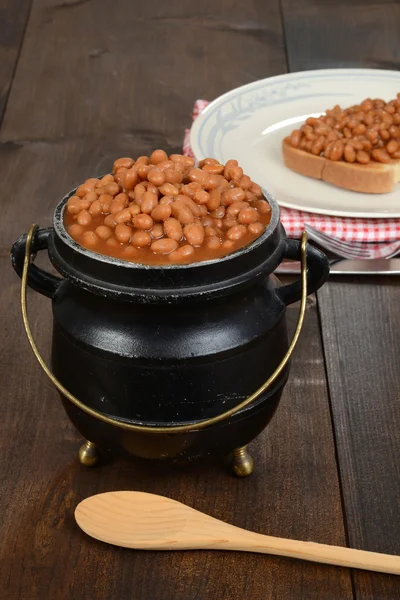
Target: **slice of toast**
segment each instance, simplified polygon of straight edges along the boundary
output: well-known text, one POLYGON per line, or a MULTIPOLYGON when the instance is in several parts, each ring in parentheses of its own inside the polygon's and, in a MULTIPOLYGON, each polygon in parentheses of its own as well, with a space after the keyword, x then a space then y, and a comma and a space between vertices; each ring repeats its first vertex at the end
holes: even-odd
POLYGON ((321 156, 314 155, 309 152, 293 147, 290 142, 290 138, 286 137, 282 143, 282 149, 284 161, 287 167, 296 172, 303 175, 328 182, 339 187, 358 192, 378 194, 391 192, 395 184, 400 181, 400 159, 393 159, 390 163, 386 164, 371 161, 367 164, 351 163, 344 161, 332 161, 321 156))

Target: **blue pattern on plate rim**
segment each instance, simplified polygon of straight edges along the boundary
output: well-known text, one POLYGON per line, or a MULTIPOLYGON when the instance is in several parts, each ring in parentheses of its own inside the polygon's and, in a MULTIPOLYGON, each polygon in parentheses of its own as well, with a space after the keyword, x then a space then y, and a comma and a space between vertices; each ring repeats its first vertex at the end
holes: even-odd
MULTIPOLYGON (((295 82, 279 82, 276 77, 249 84, 237 89, 236 93, 228 92, 224 102, 221 96, 221 102, 217 101, 216 106, 206 110, 204 119, 198 131, 197 140, 203 157, 217 155, 215 150, 218 146, 220 156, 222 155, 221 146, 224 135, 228 132, 236 128, 258 110, 281 103, 291 102, 310 97, 332 96, 332 93, 311 93, 312 85, 311 80, 331 79, 360 76, 364 79, 400 79, 400 73, 395 73, 388 71, 365 72, 365 70, 340 70, 329 73, 325 72, 305 72, 295 78, 295 82), (211 119, 215 123, 208 132, 204 144, 202 138, 205 126, 209 125, 211 119), (303 90, 308 87, 309 93, 298 93, 299 90, 303 90), (246 87, 250 88, 247 92, 246 87)), ((337 92, 340 96, 352 94, 337 92)))

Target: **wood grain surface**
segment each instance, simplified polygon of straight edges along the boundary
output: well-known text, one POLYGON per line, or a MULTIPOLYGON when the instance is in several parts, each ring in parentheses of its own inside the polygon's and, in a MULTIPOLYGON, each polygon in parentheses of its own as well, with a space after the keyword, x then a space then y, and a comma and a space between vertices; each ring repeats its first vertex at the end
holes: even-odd
MULTIPOLYGON (((309 300, 306 321, 280 407, 267 430, 251 445, 257 468, 253 476, 243 481, 232 477, 227 461, 178 469, 140 461, 113 463, 88 471, 76 461, 80 438, 63 412, 58 396, 35 362, 23 332, 19 308, 19 281, 9 265, 9 245, 34 222, 50 225, 52 208, 60 197, 85 177, 106 171, 115 156, 148 152, 156 146, 179 151, 195 98, 212 98, 238 85, 296 68, 313 68, 315 52, 320 52, 321 66, 340 66, 340 54, 327 30, 324 52, 321 37, 330 3, 315 0, 265 1, 206 0, 199 4, 154 0, 139 5, 128 0, 34 0, 25 31, 29 2, 0 0, 0 44, 10 48, 7 68, 0 66, 0 89, 11 87, 0 133, 0 173, 2 184, 0 231, 1 307, 0 485, 0 598, 7 600, 72 600, 128 598, 148 600, 337 599, 383 600, 400 597, 397 578, 264 556, 218 552, 148 553, 111 548, 84 535, 73 522, 75 504, 91 494, 116 489, 134 489, 163 494, 242 527, 272 535, 399 553, 398 407, 398 282, 372 280, 330 283, 319 296, 319 314, 314 297, 309 300), (302 28, 308 30, 307 43, 302 43, 302 28)), ((392 42, 382 33, 369 49, 358 48, 353 64, 377 66, 371 59, 396 61, 395 19, 399 3, 380 3, 380 23, 392 42)), ((29 295, 30 316, 41 350, 48 357, 51 340, 51 302, 32 291, 29 295)), ((339 14, 372 14, 378 3, 356 1, 349 8, 340 3, 339 14)), ((288 309, 289 324, 293 331, 298 307, 288 309)))
MULTIPOLYGON (((333 421, 349 546, 400 555, 400 428, 399 309, 400 291, 398 278, 354 278, 330 281, 317 294, 333 421)), ((283 19, 290 70, 348 66, 399 69, 400 55, 397 41, 400 22, 400 2, 366 0, 330 2, 326 0, 282 0, 283 19)), ((374 575, 353 571, 354 597, 361 600, 394 600, 400 597, 400 582, 397 578, 374 575)))

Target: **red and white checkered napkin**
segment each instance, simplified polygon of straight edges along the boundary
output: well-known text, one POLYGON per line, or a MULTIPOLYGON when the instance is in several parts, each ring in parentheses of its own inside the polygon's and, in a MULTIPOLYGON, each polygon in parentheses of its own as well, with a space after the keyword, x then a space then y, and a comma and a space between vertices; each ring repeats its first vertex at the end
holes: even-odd
MULTIPOLYGON (((400 240, 400 219, 374 219, 354 218, 323 215, 281 207, 281 220, 289 237, 300 238, 303 230, 305 223, 329 236, 350 242, 368 242, 368 248, 376 254, 376 258, 382 257, 383 243, 400 240)), ((205 100, 196 100, 192 114, 193 121, 208 106, 209 102, 205 100)), ((183 147, 183 153, 188 156, 194 157, 190 144, 190 130, 186 129, 183 147)))

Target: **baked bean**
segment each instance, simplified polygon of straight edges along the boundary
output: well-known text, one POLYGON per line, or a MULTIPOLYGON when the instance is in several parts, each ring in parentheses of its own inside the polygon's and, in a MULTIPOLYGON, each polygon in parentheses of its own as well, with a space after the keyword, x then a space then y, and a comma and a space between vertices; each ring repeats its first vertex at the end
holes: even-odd
POLYGON ((95 231, 95 232, 100 239, 106 240, 110 238, 113 234, 113 233, 112 229, 104 225, 100 226, 98 226, 95 231))
POLYGON ((152 242, 150 248, 155 254, 159 254, 163 255, 168 254, 172 252, 178 248, 178 243, 176 240, 168 238, 164 238, 152 242))
MULTIPOLYGON (((217 236, 218 234, 216 230, 211 226, 205 226, 204 229, 204 233, 205 237, 210 237, 217 236)), ((204 226, 204 223, 203 224, 204 226)))
POLYGON ((199 204, 206 204, 209 202, 210 198, 210 193, 202 189, 195 192, 194 197, 195 202, 199 204))
POLYGON ((224 206, 228 206, 228 205, 233 203, 234 202, 241 201, 245 200, 246 196, 245 191, 240 188, 230 188, 222 193, 221 198, 221 202, 224 206))
POLYGON ((72 224, 68 229, 68 233, 74 238, 77 236, 81 235, 84 231, 84 229, 81 225, 77 224, 72 224))
POLYGON ((158 199, 155 193, 148 191, 147 190, 143 196, 141 203, 141 212, 143 213, 150 214, 157 205, 158 203, 158 199))
POLYGON ((116 249, 116 248, 120 249, 120 245, 116 239, 114 238, 116 237, 111 237, 106 241, 106 245, 110 248, 116 249))
POLYGON ((165 177, 164 172, 160 169, 156 167, 155 167, 151 169, 150 169, 147 175, 148 181, 154 185, 158 187, 158 186, 162 186, 165 182, 165 177))
POLYGON ((121 182, 123 186, 126 191, 129 191, 134 189, 138 182, 138 167, 134 166, 127 170, 121 182))
MULTIPOLYGON (((220 176, 221 178, 217 187, 218 189, 221 193, 227 189, 231 188, 231 183, 224 178, 220 176)), ((209 190, 216 189, 214 188, 209 186, 212 177, 217 177, 215 176, 210 176, 210 178, 207 183, 206 189, 209 190)))
POLYGON ((247 225, 251 223, 257 222, 259 218, 259 214, 257 210, 255 208, 249 207, 247 208, 243 208, 239 213, 238 217, 238 221, 239 223, 247 225))
POLYGON ((226 234, 229 239, 232 240, 238 240, 240 239, 246 234, 247 230, 246 226, 242 224, 240 224, 232 227, 228 230, 226 234))
POLYGON ((136 159, 135 165, 149 165, 150 163, 150 159, 148 156, 142 155, 136 159))
POLYGON ((171 154, 169 158, 172 162, 177 163, 181 163, 185 164, 185 158, 183 155, 179 154, 171 154))
POLYGON ((135 161, 131 158, 127 158, 123 157, 125 158, 120 158, 113 162, 113 173, 116 173, 119 169, 124 168, 129 169, 133 166, 135 161))
POLYGON ((202 217, 207 215, 208 214, 207 207, 206 205, 198 205, 199 216, 202 217))
POLYGON ((115 236, 117 240, 121 243, 128 243, 131 237, 132 233, 132 228, 122 223, 118 223, 115 228, 115 236))
POLYGON ((96 235, 93 231, 85 231, 82 236, 83 240, 85 246, 89 248, 94 247, 98 244, 98 239, 96 235))
POLYGON ((224 177, 228 180, 232 179, 231 178, 231 169, 238 166, 238 161, 233 159, 226 161, 224 172, 224 177))
POLYGON ((251 186, 252 183, 250 177, 247 175, 243 175, 239 182, 239 187, 243 189, 244 190, 249 190, 251 186))
POLYGON ((179 194, 179 190, 173 185, 170 183, 165 183, 159 187, 159 190, 162 195, 172 196, 176 196, 179 194))
POLYGON ((69 214, 76 215, 82 210, 89 208, 89 203, 84 201, 84 200, 77 196, 72 196, 68 199, 67 206, 67 211, 69 214))
POLYGON ((159 222, 164 221, 170 217, 172 210, 170 204, 159 204, 152 210, 151 214, 151 218, 152 217, 154 221, 159 222))
POLYGON ((225 216, 226 210, 227 209, 223 206, 221 205, 217 207, 217 208, 210 212, 210 216, 216 218, 221 218, 221 219, 225 216))
POLYGON ((386 149, 389 154, 393 154, 397 151, 399 147, 399 143, 395 140, 391 139, 386 146, 386 149))
POLYGON ((108 174, 104 176, 99 180, 98 179, 96 185, 95 183, 96 188, 101 188, 105 186, 110 183, 113 183, 115 180, 113 175, 112 174, 108 174))
POLYGON ((181 223, 173 217, 169 217, 171 218, 166 219, 164 223, 164 229, 167 237, 175 240, 179 242, 181 239, 183 234, 182 229, 181 223))
POLYGON ((90 214, 93 216, 95 216, 99 215, 102 211, 102 205, 99 199, 97 199, 90 205, 89 210, 90 214))
POLYGON ((201 169, 204 165, 213 164, 219 164, 219 161, 213 158, 208 157, 200 161, 199 162, 199 166, 201 169))
POLYGON ((133 217, 132 221, 135 228, 143 230, 147 230, 151 229, 153 225, 153 221, 152 217, 148 214, 141 213, 133 217))
POLYGON ((126 223, 131 221, 132 220, 132 216, 131 212, 129 208, 126 208, 121 211, 113 215, 114 219, 117 224, 120 223, 126 223))
POLYGON ((166 205, 164 204, 170 205, 174 202, 174 198, 168 196, 164 196, 159 200, 159 204, 162 205, 166 205))
POLYGON ((191 211, 195 217, 201 216, 200 215, 200 206, 195 202, 191 199, 184 195, 178 195, 176 199, 179 201, 183 202, 191 211))
POLYGON ((141 210, 140 206, 138 204, 134 203, 133 203, 129 206, 129 210, 130 212, 132 217, 136 216, 136 215, 140 214, 141 210))
POLYGON ((265 227, 263 223, 259 222, 255 222, 248 225, 248 231, 252 234, 258 236, 265 230, 265 227))
POLYGON ((93 192, 88 192, 84 197, 83 199, 84 201, 89 203, 90 204, 98 199, 98 197, 97 193, 93 192))
POLYGON ((132 246, 128 246, 122 249, 122 256, 127 259, 136 257, 138 254, 138 249, 132 246))
POLYGON ((135 186, 134 191, 134 199, 137 204, 141 205, 141 204, 143 197, 147 190, 143 183, 140 183, 135 186))
POLYGON ((213 226, 219 229, 222 229, 224 224, 223 219, 219 218, 214 218, 213 221, 213 226))
POLYGON ((193 222, 194 218, 193 214, 189 208, 182 202, 177 200, 171 204, 172 212, 173 216, 183 225, 189 224, 189 223, 193 222))
POLYGON ((199 246, 203 243, 205 235, 204 229, 199 222, 195 222, 189 224, 184 227, 183 231, 186 238, 189 243, 194 246, 199 246))
POLYGON ((219 174, 223 172, 224 170, 224 165, 220 164, 216 163, 218 164, 205 164, 202 168, 202 170, 210 174, 219 174))
POLYGON ((241 201, 239 202, 234 202, 230 205, 228 207, 226 210, 227 215, 236 217, 243 208, 248 208, 249 206, 247 202, 241 201))
POLYGON ((231 250, 233 249, 235 245, 233 240, 228 239, 222 242, 222 244, 223 248, 227 250, 231 250))
POLYGON ((314 140, 311 149, 312 154, 316 155, 320 155, 324 147, 325 138, 324 136, 320 136, 314 140))
POLYGON ((107 183, 106 185, 101 188, 100 188, 103 194, 108 194, 112 196, 116 196, 120 191, 120 189, 119 185, 115 182, 110 182, 112 183, 107 183))
POLYGON ((87 179, 85 183, 79 186, 76 191, 76 195, 79 197, 83 197, 89 192, 94 191, 99 181, 98 179, 87 179))
POLYGON ((362 164, 366 164, 370 162, 370 158, 369 154, 366 151, 362 150, 358 150, 356 154, 356 159, 358 163, 362 164))
POLYGON ((172 262, 178 262, 182 260, 186 259, 194 254, 195 250, 194 250, 193 246, 187 244, 187 245, 182 246, 169 254, 169 260, 172 262))
POLYGON ((301 132, 301 131, 297 129, 298 130, 293 130, 290 137, 290 140, 292 147, 297 148, 299 147, 302 133, 301 132))
POLYGON ((194 167, 189 170, 189 171, 188 175, 189 179, 193 182, 199 183, 202 186, 206 184, 209 177, 208 173, 200 169, 194 167))
POLYGON ((165 181, 172 184, 181 183, 183 178, 182 173, 174 169, 166 169, 164 172, 165 177, 165 181))
POLYGON ((160 162, 157 165, 158 168, 163 170, 165 173, 165 170, 174 168, 174 164, 171 160, 167 159, 160 162))
POLYGON ((132 245, 140 248, 148 246, 152 243, 152 239, 150 235, 147 231, 137 231, 132 235, 131 239, 131 243, 132 245))
POLYGON ((400 158, 400 152, 399 150, 395 152, 392 156, 392 158, 396 159, 400 158))
POLYGON ((92 219, 92 217, 88 211, 87 210, 83 210, 78 214, 77 219, 77 221, 79 225, 83 226, 87 226, 91 223, 92 219))
POLYGON ((229 229, 237 225, 237 221, 235 217, 227 215, 223 220, 223 226, 226 228, 224 229, 229 229))
POLYGON ((131 191, 127 192, 129 199, 133 201, 135 200, 135 194, 134 190, 129 190, 131 191))
POLYGON ((219 189, 214 189, 209 192, 209 198, 207 202, 207 207, 210 212, 214 211, 215 210, 220 206, 221 202, 221 197, 222 197, 221 193, 219 189))
POLYGON ((104 225, 114 228, 116 224, 115 220, 113 215, 109 215, 105 217, 104 221, 104 225))
POLYGON ((251 192, 247 190, 246 191, 246 201, 249 202, 253 202, 257 201, 257 196, 256 196, 251 192))
POLYGON ((391 159, 390 155, 387 153, 385 149, 381 148, 377 149, 374 149, 370 152, 374 160, 381 163, 389 163, 391 159))
POLYGON ((337 161, 341 159, 343 155, 344 149, 344 145, 342 141, 338 140, 338 141, 334 142, 330 153, 330 160, 335 161, 337 161))
POLYGON ((201 222, 204 227, 211 226, 213 225, 213 220, 212 216, 207 214, 206 216, 201 218, 201 222))
POLYGON ((206 247, 211 250, 215 250, 220 248, 221 244, 221 242, 220 238, 216 236, 211 236, 213 237, 209 237, 206 242, 206 247))
POLYGON ((110 213, 114 215, 122 210, 128 205, 129 201, 128 197, 125 193, 121 193, 112 200, 110 206, 110 213))
POLYGON ((163 237, 164 233, 164 229, 162 225, 160 224, 155 224, 150 231, 150 232, 152 239, 157 239, 163 237))
POLYGON ((196 192, 201 190, 203 189, 201 185, 197 182, 192 182, 190 183, 185 185, 181 188, 180 192, 185 195, 193 199, 196 192))
POLYGON ((344 159, 348 162, 352 163, 355 162, 356 158, 356 152, 353 146, 349 144, 346 144, 344 148, 344 159))
POLYGON ((158 150, 153 151, 151 155, 150 156, 150 162, 155 165, 163 161, 168 160, 168 157, 165 151, 161 149, 156 149, 158 150))
POLYGON ((153 167, 153 165, 140 164, 137 169, 137 173, 139 177, 141 180, 145 180, 147 177, 148 173, 153 167))
POLYGON ((232 179, 240 179, 243 175, 243 170, 241 167, 237 166, 235 167, 233 167, 230 172, 231 178, 232 179))
POLYGON ((254 206, 258 211, 262 216, 271 212, 271 208, 267 201, 263 200, 257 200, 254 204, 254 206))

